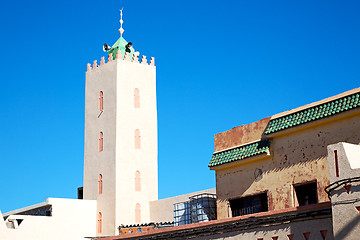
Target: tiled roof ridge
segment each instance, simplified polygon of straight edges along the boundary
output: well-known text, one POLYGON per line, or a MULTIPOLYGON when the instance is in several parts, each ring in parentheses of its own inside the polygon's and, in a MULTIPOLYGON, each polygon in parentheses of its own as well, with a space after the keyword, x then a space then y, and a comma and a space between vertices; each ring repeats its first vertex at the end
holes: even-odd
POLYGON ((354 108, 360 107, 360 100, 359 102, 360 92, 358 91, 353 91, 352 89, 352 93, 347 95, 343 95, 339 98, 332 97, 330 101, 326 101, 310 107, 301 109, 301 110, 293 112, 283 116, 271 119, 264 133, 267 135, 268 134, 276 132, 296 126, 306 123, 325 118, 343 112, 350 110, 354 108))
POLYGON ((339 94, 314 102, 292 109, 284 111, 280 113, 274 114, 272 117, 271 115, 271 120, 273 120, 279 118, 295 113, 317 106, 336 100, 352 95, 356 93, 360 93, 360 86, 359 88, 355 88, 339 94))
POLYGON ((264 153, 268 152, 270 144, 270 140, 266 139, 264 139, 259 141, 251 143, 234 148, 230 149, 220 152, 214 153, 212 158, 208 166, 212 167, 223 164, 232 162, 250 157, 258 155, 264 153))

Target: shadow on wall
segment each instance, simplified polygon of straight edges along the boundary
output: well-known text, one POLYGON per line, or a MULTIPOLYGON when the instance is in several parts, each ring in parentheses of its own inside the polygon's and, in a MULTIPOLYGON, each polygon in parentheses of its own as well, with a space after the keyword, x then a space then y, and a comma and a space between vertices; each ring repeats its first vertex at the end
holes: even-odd
POLYGON ((360 215, 358 215, 351 221, 339 232, 334 236, 334 239, 346 239, 347 235, 352 232, 353 229, 357 227, 359 227, 360 223, 360 215))

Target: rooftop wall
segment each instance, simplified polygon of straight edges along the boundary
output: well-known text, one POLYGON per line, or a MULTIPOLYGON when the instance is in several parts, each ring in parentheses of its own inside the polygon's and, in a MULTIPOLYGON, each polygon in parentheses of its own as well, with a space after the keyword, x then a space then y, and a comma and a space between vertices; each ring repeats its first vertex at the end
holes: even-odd
POLYGON ((3 217, 0 213, 0 238, 3 240, 31 239, 42 240, 61 240, 65 239, 72 240, 86 239, 85 237, 91 237, 96 235, 95 231, 96 217, 96 201, 90 200, 62 199, 56 198, 48 198, 46 204, 53 206, 52 207, 52 216, 40 216, 18 215, 8 215, 4 222, 3 217), (14 226, 14 228, 9 228, 5 225, 14 226), (14 225, 10 222, 15 222, 15 225, 14 225))
POLYGON ((230 130, 216 134, 214 140, 215 152, 221 151, 251 142, 261 139, 262 135, 270 120, 270 117, 259 120, 259 121, 245 125, 243 125, 233 128, 230 130))

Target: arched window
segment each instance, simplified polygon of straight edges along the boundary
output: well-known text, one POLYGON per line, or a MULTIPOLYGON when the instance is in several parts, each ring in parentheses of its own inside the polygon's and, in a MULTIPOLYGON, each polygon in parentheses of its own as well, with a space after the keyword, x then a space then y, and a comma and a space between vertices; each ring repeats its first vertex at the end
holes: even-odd
POLYGON ((134 91, 134 107, 136 108, 140 108, 140 92, 138 88, 135 88, 134 91))
POLYGON ((137 129, 135 131, 135 149, 140 149, 141 147, 140 131, 141 130, 137 129))
POLYGON ((135 209, 135 222, 137 223, 141 223, 141 212, 140 205, 141 204, 137 203, 135 209))
POLYGON ((102 174, 99 174, 98 179, 98 194, 102 194, 102 174))
POLYGON ((141 191, 141 175, 139 171, 136 171, 135 176, 135 191, 141 191))
POLYGON ((103 150, 103 132, 100 132, 99 137, 99 152, 102 152, 103 150))
POLYGON ((102 233, 102 213, 100 212, 98 213, 97 226, 97 233, 102 233))
POLYGON ((103 93, 101 90, 99 93, 99 110, 102 111, 103 111, 103 93))

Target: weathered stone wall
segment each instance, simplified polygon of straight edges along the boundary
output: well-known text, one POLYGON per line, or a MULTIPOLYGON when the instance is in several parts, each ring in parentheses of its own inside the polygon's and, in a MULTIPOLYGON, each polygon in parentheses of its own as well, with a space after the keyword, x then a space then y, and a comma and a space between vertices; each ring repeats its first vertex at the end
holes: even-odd
POLYGON ((219 133, 215 135, 214 140, 215 152, 223 150, 230 148, 247 143, 258 140, 262 137, 262 135, 270 120, 270 117, 259 120, 259 121, 245 125, 239 126, 227 131, 219 133))
POLYGON ((246 159, 231 168, 221 167, 216 168, 216 179, 217 199, 218 219, 226 218, 230 216, 230 211, 228 201, 232 199, 252 195, 267 191, 269 210, 275 210, 298 206, 293 185, 317 180, 317 192, 318 202, 329 201, 324 189, 329 183, 329 170, 327 158, 327 146, 339 142, 343 141, 356 144, 360 144, 360 115, 356 114, 346 118, 343 116, 330 122, 325 122, 322 124, 317 123, 312 126, 293 132, 286 134, 274 136, 271 140, 270 151, 271 156, 267 158, 263 158, 258 160, 254 159, 250 161, 246 159), (256 178, 260 171, 262 174, 256 178))

